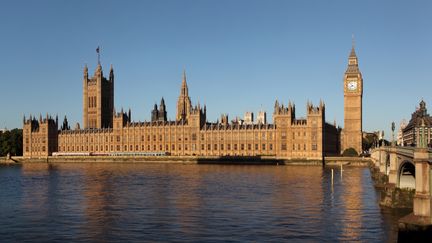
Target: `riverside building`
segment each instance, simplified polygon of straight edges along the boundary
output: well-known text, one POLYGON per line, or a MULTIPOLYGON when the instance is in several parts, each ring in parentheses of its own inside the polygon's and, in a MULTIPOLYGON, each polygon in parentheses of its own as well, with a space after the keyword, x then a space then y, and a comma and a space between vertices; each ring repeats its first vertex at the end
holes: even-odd
POLYGON ((341 133, 341 129, 325 121, 325 104, 321 101, 317 106, 309 102, 305 106, 306 118, 296 118, 296 107, 294 103, 284 104, 276 100, 273 112, 273 123, 267 123, 264 113, 258 117, 259 123, 248 123, 228 122, 228 115, 224 114, 220 122, 208 122, 206 107, 198 103, 193 105, 190 97, 185 72, 183 75, 180 92, 176 108, 176 119, 168 122, 165 102, 163 97, 158 108, 156 103, 151 113, 151 122, 132 122, 131 111, 114 111, 114 71, 112 65, 107 79, 104 75, 99 61, 92 78, 89 76, 87 66, 85 66, 83 76, 83 124, 70 129, 66 116, 60 128, 58 119, 47 115, 38 119, 33 116, 23 121, 23 153, 25 157, 41 157, 55 154, 84 155, 141 155, 158 154, 178 156, 267 156, 289 160, 321 160, 326 155, 339 155, 341 148, 355 148, 359 153, 361 149, 361 140, 359 145, 358 134, 361 138, 361 111, 362 79, 357 64, 357 59, 353 48, 350 54, 348 68, 344 78, 345 108, 345 125, 349 128, 341 133))

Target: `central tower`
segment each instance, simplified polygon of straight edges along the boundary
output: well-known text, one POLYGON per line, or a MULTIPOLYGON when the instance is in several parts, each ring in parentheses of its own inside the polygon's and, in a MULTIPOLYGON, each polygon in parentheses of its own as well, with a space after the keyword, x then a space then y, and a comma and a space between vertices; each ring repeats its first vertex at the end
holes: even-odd
POLYGON ((344 76, 343 85, 344 83, 344 128, 342 132, 342 152, 347 149, 350 148, 356 149, 357 153, 362 153, 362 105, 363 83, 362 75, 359 69, 358 64, 358 59, 355 52, 354 43, 353 45, 348 60, 348 66, 344 76))
POLYGON ((184 70, 183 74, 183 78, 182 82, 180 95, 178 99, 177 105, 176 120, 178 121, 183 120, 187 120, 189 117, 192 105, 191 106, 191 101, 189 96, 188 95, 188 88, 186 80, 186 75, 184 70))

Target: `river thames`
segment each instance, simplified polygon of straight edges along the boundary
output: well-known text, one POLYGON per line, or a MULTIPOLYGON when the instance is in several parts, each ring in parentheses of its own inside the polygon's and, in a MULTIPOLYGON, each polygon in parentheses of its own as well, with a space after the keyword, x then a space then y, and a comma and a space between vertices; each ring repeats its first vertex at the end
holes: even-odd
POLYGON ((13 166, 0 166, 0 236, 2 242, 230 242, 331 242, 338 241, 397 242, 397 220, 403 213, 380 209, 378 204, 379 192, 374 188, 368 168, 356 167, 345 167, 342 174, 339 167, 334 167, 334 178, 332 183, 331 169, 318 166, 248 166, 232 165, 130 164, 112 163, 66 164, 28 164, 13 166))

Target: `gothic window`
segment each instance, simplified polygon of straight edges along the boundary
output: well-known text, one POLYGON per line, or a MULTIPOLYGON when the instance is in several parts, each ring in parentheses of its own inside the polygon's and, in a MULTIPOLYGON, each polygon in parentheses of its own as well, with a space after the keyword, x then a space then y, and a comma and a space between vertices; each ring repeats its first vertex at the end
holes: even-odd
POLYGON ((224 145, 222 144, 220 144, 220 149, 223 150, 224 150, 224 145))
POLYGON ((262 144, 262 150, 266 150, 266 144, 262 144))
POLYGON ((286 132, 282 132, 281 135, 281 139, 286 139, 286 132))
POLYGON ((248 150, 251 150, 251 144, 248 144, 248 150))
POLYGON ((273 144, 269 144, 269 150, 271 150, 272 152, 273 148, 273 144))
POLYGON ((287 150, 287 146, 284 142, 282 145, 281 143, 281 150, 286 151, 287 150))

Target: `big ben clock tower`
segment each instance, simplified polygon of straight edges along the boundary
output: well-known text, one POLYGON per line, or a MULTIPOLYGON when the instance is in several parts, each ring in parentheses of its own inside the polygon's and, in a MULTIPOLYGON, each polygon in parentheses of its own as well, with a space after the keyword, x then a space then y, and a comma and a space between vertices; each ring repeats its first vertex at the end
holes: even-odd
POLYGON ((342 132, 342 145, 341 143, 342 152, 349 148, 353 148, 360 154, 362 151, 362 105, 363 83, 362 75, 358 67, 358 61, 353 44, 348 60, 348 66, 344 76, 343 84, 344 86, 344 128, 342 132))

